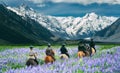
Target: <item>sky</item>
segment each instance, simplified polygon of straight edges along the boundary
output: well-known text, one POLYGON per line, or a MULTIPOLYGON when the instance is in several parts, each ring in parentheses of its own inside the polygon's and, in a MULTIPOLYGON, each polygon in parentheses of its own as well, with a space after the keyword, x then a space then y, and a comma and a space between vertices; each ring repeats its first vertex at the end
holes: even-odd
POLYGON ((25 4, 32 8, 36 11, 42 14, 56 16, 66 16, 81 17, 85 15, 86 13, 90 13, 93 12, 99 15, 104 16, 111 16, 120 17, 120 0, 0 0, 0 3, 4 3, 8 5, 13 7, 17 7, 23 4, 25 4))

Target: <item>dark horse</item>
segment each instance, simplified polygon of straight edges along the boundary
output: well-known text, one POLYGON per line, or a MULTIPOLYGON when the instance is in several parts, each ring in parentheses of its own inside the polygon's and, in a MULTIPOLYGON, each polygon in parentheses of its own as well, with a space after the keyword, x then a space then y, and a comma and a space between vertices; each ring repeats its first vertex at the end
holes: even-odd
POLYGON ((27 66, 37 66, 38 64, 35 59, 28 59, 26 63, 27 66))
POLYGON ((86 48, 85 54, 83 51, 79 51, 78 53, 78 57, 81 58, 81 57, 90 56, 95 54, 95 49, 93 48, 88 47, 90 46, 85 46, 86 48))
POLYGON ((96 52, 94 48, 88 47, 86 52, 86 56, 90 56, 95 54, 96 52))

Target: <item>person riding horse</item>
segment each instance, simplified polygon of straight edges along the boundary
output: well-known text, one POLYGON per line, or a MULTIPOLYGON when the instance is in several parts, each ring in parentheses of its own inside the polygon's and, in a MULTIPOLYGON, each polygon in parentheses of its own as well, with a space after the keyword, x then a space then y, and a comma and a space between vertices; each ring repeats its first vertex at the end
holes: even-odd
MULTIPOLYGON (((96 53, 95 44, 92 38, 89 44, 91 50, 93 47, 96 53)), ((92 50, 91 51, 92 53, 92 50)))
POLYGON ((70 57, 67 50, 64 43, 63 45, 62 43, 62 47, 60 49, 61 54, 64 54, 68 56, 69 59, 70 57))
POLYGON ((52 49, 50 44, 48 44, 48 47, 45 52, 47 56, 51 56, 55 62, 56 59, 54 57, 55 54, 53 50, 52 49))
POLYGON ((82 41, 79 43, 78 49, 78 53, 80 51, 83 51, 86 55, 86 47, 82 41))
POLYGON ((27 66, 33 65, 34 66, 38 65, 37 57, 37 53, 33 51, 33 46, 30 46, 29 58, 27 62, 26 63, 27 66))

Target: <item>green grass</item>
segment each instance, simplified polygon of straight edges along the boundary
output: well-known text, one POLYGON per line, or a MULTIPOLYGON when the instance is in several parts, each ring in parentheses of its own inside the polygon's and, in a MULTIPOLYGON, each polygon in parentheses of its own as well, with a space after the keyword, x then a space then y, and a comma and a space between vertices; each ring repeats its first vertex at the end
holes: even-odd
MULTIPOLYGON (((19 69, 25 67, 25 65, 21 64, 8 63, 7 66, 8 67, 12 69, 19 69)), ((7 69, 3 67, 1 70, 2 70, 2 73, 6 72, 7 70, 7 69)))
POLYGON ((81 70, 78 70, 74 73, 85 73, 81 70))
POLYGON ((113 47, 120 46, 120 45, 99 45, 101 46, 100 49, 100 50, 109 49, 113 47))
MULTIPOLYGON (((0 47, 0 51, 5 51, 3 50, 9 49, 22 48, 29 48, 31 46, 24 46, 20 45, 18 46, 14 45, 16 46, 5 45, 1 45, 0 47)), ((100 50, 108 49, 116 46, 120 46, 120 45, 99 45, 101 46, 100 50)), ((34 48, 43 49, 47 48, 47 45, 43 46, 34 46, 33 44, 34 48)), ((61 45, 52 45, 51 47, 54 49, 60 49, 61 47, 61 45)), ((78 45, 66 45, 67 49, 68 47, 71 48, 75 48, 76 46, 76 49, 78 45)))
MULTIPOLYGON (((29 48, 31 46, 23 46, 19 45, 19 46, 14 45, 16 46, 4 45, 0 45, 0 51, 3 51, 9 49, 22 48, 29 48)), ((47 45, 43 46, 34 46, 33 44, 34 48, 43 49, 47 48, 47 45)), ((60 49, 61 47, 61 45, 54 45, 52 46, 51 47, 51 48, 56 49, 60 49)), ((75 44, 74 46, 66 45, 66 47, 70 47, 71 48, 75 47, 75 44)), ((77 45, 76 44, 76 46, 77 46, 77 45)))
POLYGON ((0 46, 0 51, 3 51, 9 49, 22 48, 27 48, 29 46, 9 46, 5 45, 7 46, 4 45, 2 46, 0 46))
POLYGON ((11 69, 16 69, 19 68, 17 69, 25 67, 25 65, 19 64, 18 64, 11 63, 7 64, 7 66, 13 68, 11 69))

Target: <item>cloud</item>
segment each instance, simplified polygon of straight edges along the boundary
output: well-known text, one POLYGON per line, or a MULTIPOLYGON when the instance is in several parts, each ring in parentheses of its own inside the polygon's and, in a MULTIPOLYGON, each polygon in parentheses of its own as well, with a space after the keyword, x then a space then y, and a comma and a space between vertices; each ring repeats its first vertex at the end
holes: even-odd
POLYGON ((45 0, 27 0, 38 4, 44 3, 45 0))
POLYGON ((56 3, 63 3, 61 2, 68 3, 77 3, 81 4, 86 5, 94 3, 103 4, 101 3, 114 4, 120 4, 120 0, 28 0, 33 2, 36 3, 43 3, 48 1, 56 3))

